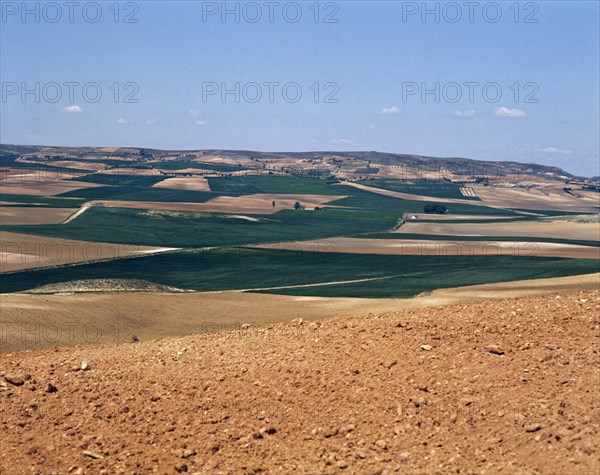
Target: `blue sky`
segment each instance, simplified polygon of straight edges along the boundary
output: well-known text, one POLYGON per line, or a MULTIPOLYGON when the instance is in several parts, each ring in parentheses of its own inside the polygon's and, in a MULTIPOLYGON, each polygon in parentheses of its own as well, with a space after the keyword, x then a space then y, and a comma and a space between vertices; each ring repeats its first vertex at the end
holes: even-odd
POLYGON ((5 143, 88 146, 137 146, 172 149, 220 148, 271 151, 364 150, 542 163, 561 167, 570 172, 589 176, 599 174, 599 2, 481 2, 470 11, 466 2, 429 2, 423 18, 422 2, 280 2, 271 8, 268 2, 229 2, 227 6, 233 12, 222 18, 223 2, 81 2, 70 12, 67 2, 28 2, 29 13, 22 11, 22 2, 3 2, 0 38, 2 95, 0 140, 5 143), (222 86, 235 92, 237 82, 240 91, 221 97, 222 86), (297 102, 291 102, 299 89, 303 94, 297 102), (202 96, 216 86, 217 94, 202 96), (253 23, 259 10, 263 17, 253 23))

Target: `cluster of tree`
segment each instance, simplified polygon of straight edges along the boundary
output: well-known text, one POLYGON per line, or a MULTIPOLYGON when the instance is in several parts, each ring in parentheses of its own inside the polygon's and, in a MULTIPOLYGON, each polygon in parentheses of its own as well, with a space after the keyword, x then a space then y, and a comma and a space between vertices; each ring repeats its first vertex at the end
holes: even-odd
POLYGON ((428 214, 445 214, 447 210, 447 209, 444 205, 438 204, 429 204, 424 206, 424 212, 428 214))
POLYGON ((295 202, 294 207, 295 210, 304 210, 305 208, 305 206, 300 203, 301 202, 297 202, 299 201, 295 202))

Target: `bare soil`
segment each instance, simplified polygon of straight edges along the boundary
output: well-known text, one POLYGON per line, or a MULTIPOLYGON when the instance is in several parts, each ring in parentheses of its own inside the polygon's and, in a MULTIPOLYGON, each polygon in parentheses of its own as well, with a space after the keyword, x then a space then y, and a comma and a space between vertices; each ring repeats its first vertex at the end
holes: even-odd
POLYGON ((82 241, 16 233, 0 231, 0 272, 6 272, 52 266, 57 266, 127 257, 146 254, 152 252, 164 252, 170 248, 82 241))
POLYGON ((473 185, 472 191, 482 201, 445 198, 442 199, 428 196, 386 190, 351 182, 345 182, 344 184, 375 193, 407 200, 450 203, 464 203, 477 206, 485 206, 497 208, 520 209, 537 209, 589 213, 597 213, 600 208, 600 198, 597 193, 578 190, 575 196, 565 193, 558 184, 540 184, 534 187, 526 188, 473 185))
POLYGON ((208 212, 219 213, 272 214, 284 209, 294 209, 295 202, 299 202, 308 209, 313 209, 318 206, 322 206, 329 202, 344 198, 344 196, 323 195, 263 194, 255 194, 236 197, 220 196, 203 203, 179 202, 154 202, 107 200, 89 202, 88 205, 101 205, 111 207, 138 209, 148 209, 174 211, 208 212), (272 205, 275 200, 275 206, 272 205))
POLYGON ((195 177, 180 177, 168 178, 152 186, 158 188, 181 189, 185 190, 204 191, 210 191, 210 187, 208 181, 202 177, 197 176, 195 177))
MULTIPOLYGON (((600 259, 600 247, 569 244, 541 242, 500 241, 461 241, 458 234, 455 240, 425 240, 403 239, 379 239, 336 237, 318 240, 286 242, 255 245, 249 247, 284 250, 320 252, 332 252, 366 254, 456 256, 501 256, 524 257, 529 256, 592 259, 600 259)), ((425 232, 423 231, 411 231, 412 227, 404 225, 401 229, 406 228, 405 232, 425 232)), ((439 226, 436 224, 431 224, 432 229, 439 226)), ((437 231, 427 233, 437 235, 437 231)), ((430 223, 421 223, 426 227, 430 223)), ((431 229, 428 227, 420 229, 431 229)))
POLYGON ((600 208, 600 194, 588 191, 574 190, 575 196, 565 193, 561 188, 565 185, 553 183, 528 189, 511 187, 506 188, 493 186, 474 186, 474 191, 485 205, 507 208, 530 209, 540 209, 575 212, 593 212, 597 213, 600 208))
POLYGON ((49 224, 55 224, 61 222, 73 213, 73 209, 69 208, 29 207, 19 206, 0 206, 0 225, 26 225, 49 224))
POLYGON ((50 172, 43 171, 36 174, 18 175, 8 176, 0 182, 1 192, 9 194, 17 194, 37 196, 52 196, 57 195, 71 191, 87 188, 98 187, 103 185, 78 181, 70 181, 65 178, 72 178, 83 175, 49 171, 50 172), (66 179, 46 179, 47 176, 53 176, 55 175, 66 179), (39 176, 42 172, 43 176, 39 176))
POLYGON ((490 474, 591 474, 600 472, 600 400, 599 396, 600 292, 595 290, 431 308, 367 314, 315 322, 303 320, 147 342, 33 351, 2 355, 0 378, 1 472, 13 474, 62 473, 92 474, 149 473, 256 474, 384 474, 467 473, 490 474))
POLYGON ((397 233, 431 234, 461 236, 505 236, 557 238, 576 240, 591 240, 600 241, 600 224, 591 222, 571 222, 567 225, 563 222, 540 221, 512 222, 482 223, 426 223, 408 220, 404 225, 397 229, 397 233))
POLYGON ((247 293, 237 291, 197 293, 154 288, 155 292, 139 292, 151 288, 132 281, 126 282, 104 279, 100 282, 70 282, 43 287, 27 293, 1 294, 0 328, 1 332, 0 352, 16 351, 94 343, 116 343, 130 341, 133 334, 143 341, 156 338, 181 336, 197 333, 213 332, 219 329, 238 328, 246 322, 254 325, 290 321, 297 318, 310 320, 412 309, 543 294, 554 292, 594 290, 600 288, 600 273, 585 275, 440 289, 409 299, 328 298, 247 293))

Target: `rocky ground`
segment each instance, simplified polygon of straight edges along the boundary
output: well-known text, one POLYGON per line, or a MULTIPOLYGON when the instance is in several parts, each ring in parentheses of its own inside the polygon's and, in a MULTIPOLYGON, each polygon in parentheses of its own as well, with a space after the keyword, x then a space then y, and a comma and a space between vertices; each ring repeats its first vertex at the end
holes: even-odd
POLYGON ((232 331, 126 344, 39 350, 2 355, 0 385, 0 472, 9 474, 222 473, 268 473, 447 474, 451 473, 520 474, 592 474, 600 472, 600 290, 527 297, 310 322, 299 319, 289 323, 247 327, 232 331))
POLYGON ((180 289, 170 286, 163 285, 137 279, 87 279, 85 280, 78 280, 61 283, 44 285, 28 291, 28 293, 57 293, 80 292, 178 292, 185 292, 185 290, 180 289))

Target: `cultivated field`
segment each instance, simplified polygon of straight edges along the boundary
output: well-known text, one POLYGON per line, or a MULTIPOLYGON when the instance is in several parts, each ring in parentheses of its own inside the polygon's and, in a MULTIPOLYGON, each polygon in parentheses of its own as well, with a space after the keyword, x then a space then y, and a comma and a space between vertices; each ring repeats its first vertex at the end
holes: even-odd
MULTIPOLYGON (((10 473, 52 472, 115 473, 299 473, 556 473, 588 475, 599 471, 600 404, 597 397, 600 294, 598 290, 585 292, 554 292, 549 296, 509 299, 425 309, 384 312, 374 310, 359 317, 271 324, 155 341, 5 354, 2 358, 0 422, 4 436, 0 449, 0 471, 10 473)), ((33 322, 26 330, 28 339, 35 336, 38 329, 33 322)), ((129 307, 112 309, 127 318, 129 307)), ((119 340, 134 326, 116 333, 119 340)))
POLYGON ((565 172, 548 168, 520 183, 513 163, 495 177, 472 176, 437 158, 433 172, 421 169, 427 157, 325 153, 295 154, 223 151, 159 151, 133 148, 61 149, 10 146, 1 159, 0 204, 0 431, 0 472, 15 473, 343 473, 562 473, 587 475, 598 471, 598 387, 597 354, 600 307, 600 243, 597 197, 580 184, 564 188, 565 172), (417 165, 418 171, 398 164, 402 160, 417 165))
POLYGON ((48 166, 64 168, 69 168, 74 169, 80 172, 83 170, 91 172, 95 172, 104 170, 109 166, 103 163, 86 161, 70 160, 60 160, 44 161, 26 160, 19 163, 28 163, 48 166))
POLYGON ((600 209, 600 201, 598 193, 578 190, 575 196, 565 193, 562 184, 552 184, 529 189, 474 186, 474 190, 484 203, 499 207, 525 209, 541 209, 580 213, 598 213, 600 209))
POLYGON ((0 272, 5 273, 52 266, 60 266, 97 261, 117 259, 125 257, 139 256, 157 252, 165 252, 166 248, 81 241, 62 239, 0 231, 0 272))
POLYGON ((399 233, 422 234, 449 236, 501 236, 558 238, 562 239, 581 240, 600 241, 600 222, 575 222, 549 221, 539 221, 484 223, 421 223, 414 221, 409 221, 395 232, 399 233))
MULTIPOLYGON (((418 221, 424 220, 429 221, 451 221, 462 220, 469 221, 492 220, 497 220, 516 219, 524 217, 522 216, 518 216, 480 215, 471 215, 449 214, 434 214, 416 213, 412 215, 414 215, 418 221)), ((410 220, 410 215, 406 217, 410 220)))
MULTIPOLYGON (((446 198, 440 199, 440 197, 410 193, 395 191, 357 183, 351 182, 349 183, 344 183, 362 190, 404 200, 411 200, 423 202, 437 202, 442 201, 446 203, 467 203, 475 205, 478 205, 478 202, 474 200, 466 200, 467 197, 463 197, 466 199, 446 198)), ((489 204, 480 204, 483 206, 489 206, 489 204)))
POLYGON ((122 290, 95 292, 74 292, 70 286, 57 286, 51 291, 41 294, 3 294, 2 299, 2 313, 0 320, 3 330, 2 353, 52 347, 96 343, 127 343, 134 334, 142 341, 229 329, 241 329, 241 324, 261 325, 298 319, 311 320, 441 306, 560 292, 594 290, 600 285, 600 273, 576 276, 440 289, 409 299, 372 299, 294 296, 250 293, 236 291, 175 293, 171 292, 127 292, 122 290))
POLYGON ((158 188, 165 188, 202 191, 211 191, 208 182, 202 177, 175 177, 166 179, 153 185, 153 187, 158 188))
POLYGON ((0 206, 0 226, 5 225, 10 225, 21 224, 25 225, 44 224, 52 224, 59 223, 66 219, 73 213, 73 209, 67 208, 34 207, 16 206, 0 206))
POLYGON ((136 176, 157 176, 161 175, 160 171, 156 169, 142 168, 132 168, 124 166, 119 166, 119 167, 102 170, 100 174, 105 175, 120 175, 127 176, 131 175, 136 176))
POLYGON ((458 238, 454 240, 379 239, 334 237, 330 239, 266 244, 253 247, 273 249, 318 252, 333 252, 359 254, 371 254, 419 256, 496 256, 522 257, 527 256, 572 258, 587 259, 600 259, 600 247, 556 243, 538 242, 496 241, 462 241, 458 238))
POLYGON ((7 177, 0 182, 0 193, 37 196, 52 196, 87 188, 97 187, 97 184, 66 180, 67 179, 54 179, 48 180, 36 174, 29 174, 24 176, 14 175, 7 177))
POLYGON ((593 215, 565 216, 566 211, 595 212, 598 194, 574 185, 564 189, 564 173, 551 169, 524 177, 514 173, 514 164, 495 176, 468 176, 437 158, 433 170, 427 171, 425 157, 378 154, 293 154, 204 150, 183 152, 134 149, 42 149, 34 154, 29 147, 24 155, 19 148, 2 157, 3 178, 0 191, 3 242, 0 280, 4 293, 44 288, 53 289, 67 282, 122 281, 121 291, 140 291, 132 282, 147 281, 145 289, 174 288, 190 291, 240 291, 286 295, 292 297, 407 298, 440 288, 569 276, 597 271, 600 251, 597 219, 593 215), (448 211, 441 215, 424 214, 426 205, 443 205, 448 211), (63 173, 62 179, 45 179, 45 173, 63 173), (419 165, 412 172, 397 160, 419 165), (81 166, 81 173, 68 167, 81 166), (79 249, 74 255, 65 251, 79 249))
MULTIPOLYGON (((240 213, 253 214, 272 214, 285 209, 294 209, 295 202, 299 202, 309 209, 313 209, 318 206, 322 206, 332 201, 344 198, 343 196, 276 194, 258 194, 256 195, 246 195, 238 197, 220 196, 203 203, 177 202, 118 201, 114 200, 91 201, 88 205, 95 206, 100 205, 108 207, 131 209, 144 209, 217 213, 229 213, 236 214, 240 213)), ((178 187, 174 189, 192 190, 193 188, 178 187)), ((166 186, 160 188, 173 188, 166 186)))

